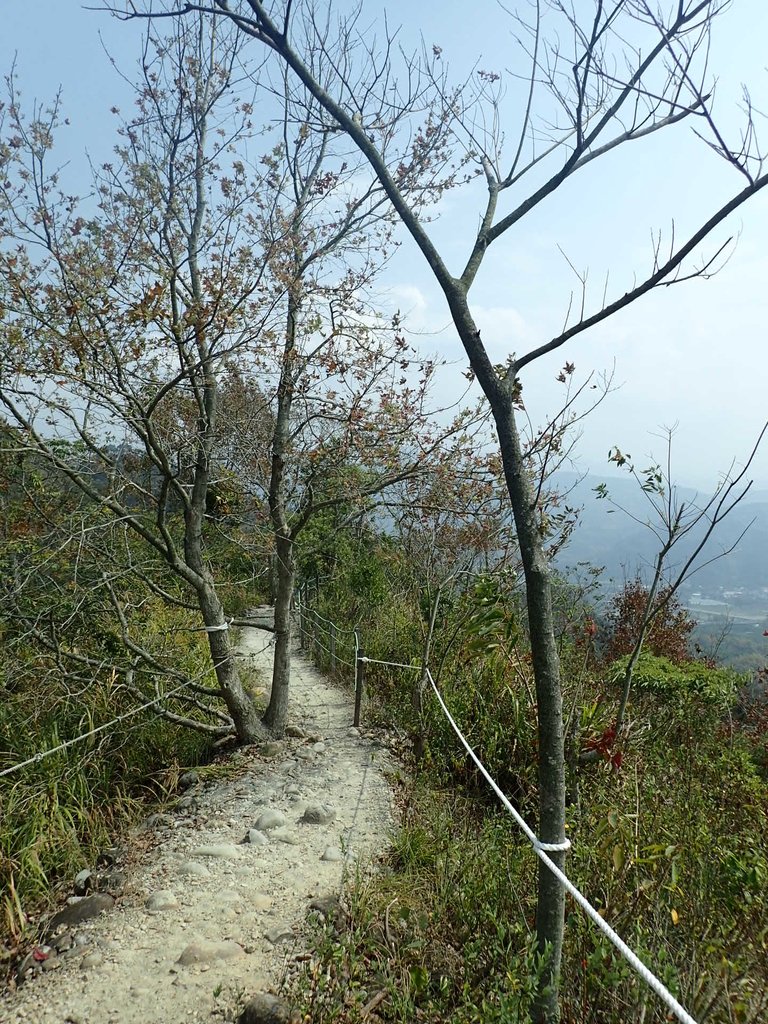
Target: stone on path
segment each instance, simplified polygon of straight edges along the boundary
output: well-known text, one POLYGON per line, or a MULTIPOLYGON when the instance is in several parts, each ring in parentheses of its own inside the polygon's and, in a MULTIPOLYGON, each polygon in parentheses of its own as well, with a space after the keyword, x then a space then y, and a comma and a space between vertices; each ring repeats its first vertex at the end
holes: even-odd
POLYGON ((255 893, 250 900, 251 904, 256 910, 261 911, 269 910, 272 904, 272 900, 270 896, 262 893, 255 893))
POLYGON ((326 862, 340 862, 343 858, 343 852, 338 847, 328 846, 324 851, 320 859, 326 862))
POLYGON ((325 917, 330 917, 336 914, 339 908, 339 898, 337 895, 317 896, 309 903, 309 910, 317 913, 325 917))
POLYGON ((200 777, 198 773, 190 770, 182 773, 179 777, 177 783, 177 789, 180 791, 184 791, 192 787, 200 782, 200 777))
POLYGON ((300 1018, 284 1000, 267 993, 258 993, 249 1000, 238 1019, 237 1024, 295 1024, 300 1018))
POLYGON ((219 960, 229 960, 244 955, 244 950, 240 945, 232 940, 213 941, 198 939, 187 945, 176 962, 183 966, 209 963, 219 960))
POLYGON ((178 908, 179 904, 175 894, 170 890, 161 890, 150 895, 145 902, 145 907, 149 913, 155 913, 178 908))
POLYGON ((206 866, 195 861, 184 861, 179 865, 178 870, 179 874, 195 877, 201 877, 208 876, 210 873, 206 866))
POLYGON ((95 950, 86 954, 85 954, 80 964, 80 968, 83 970, 88 970, 101 965, 103 961, 103 955, 98 951, 95 950))
POLYGON ((283 813, 275 809, 267 809, 260 814, 255 823, 255 828, 260 831, 264 831, 283 826, 287 824, 287 819, 283 813))
POLYGON ((257 846, 267 845, 269 841, 267 837, 263 832, 256 829, 250 829, 242 841, 243 844, 249 844, 257 846))
POLYGON ((283 744, 278 741, 268 741, 259 747, 259 753, 266 758, 274 758, 282 754, 285 749, 283 744))
POLYGON ((192 856, 225 859, 234 859, 239 858, 240 852, 237 846, 232 844, 212 844, 198 847, 190 851, 192 856))
POLYGON ((293 939, 293 931, 291 925, 286 923, 280 923, 270 928, 264 935, 272 944, 276 944, 293 939))
POLYGON ((321 825, 330 823, 336 818, 336 810, 328 804, 314 803, 307 806, 300 820, 307 824, 317 824, 321 825))
POLYGON ((297 725, 289 724, 285 730, 286 736, 293 738, 305 738, 306 734, 303 728, 297 725))
POLYGON ((288 845, 299 845, 299 839, 285 827, 276 828, 272 831, 271 835, 278 841, 288 845))
POLYGON ((69 926, 89 920, 112 908, 115 902, 112 896, 102 893, 96 893, 64 908, 52 917, 48 927, 48 935, 52 934, 63 926, 69 926))

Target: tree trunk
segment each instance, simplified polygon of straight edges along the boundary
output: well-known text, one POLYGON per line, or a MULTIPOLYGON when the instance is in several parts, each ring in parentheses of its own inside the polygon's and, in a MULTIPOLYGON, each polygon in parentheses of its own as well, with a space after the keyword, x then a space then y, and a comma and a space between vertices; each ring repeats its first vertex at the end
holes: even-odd
MULTIPOLYGON (((252 743, 264 740, 268 733, 261 721, 257 708, 243 687, 240 676, 232 643, 227 629, 213 629, 208 632, 209 645, 217 680, 223 699, 232 718, 238 743, 252 743)), ((226 622, 222 606, 212 581, 203 580, 198 589, 198 599, 206 627, 224 626, 226 622)))
MULTIPOLYGON (((562 843, 565 838, 565 802, 566 792, 560 668, 552 611, 550 569, 537 520, 533 493, 525 469, 510 393, 500 408, 494 408, 506 482, 511 501, 525 575, 528 618, 537 698, 538 724, 539 838, 546 843, 562 843)), ((559 980, 564 930, 565 892, 547 867, 539 862, 536 926, 538 949, 546 959, 531 1017, 538 1024, 555 1024, 559 1019, 559 980)), ((559 867, 563 866, 565 854, 561 852, 549 855, 559 867)))
POLYGON ((295 574, 293 556, 293 543, 291 538, 277 536, 277 557, 276 590, 274 606, 274 625, 275 645, 272 687, 269 704, 263 720, 274 736, 281 737, 285 729, 288 707, 291 661, 292 628, 291 609, 294 590, 295 574))

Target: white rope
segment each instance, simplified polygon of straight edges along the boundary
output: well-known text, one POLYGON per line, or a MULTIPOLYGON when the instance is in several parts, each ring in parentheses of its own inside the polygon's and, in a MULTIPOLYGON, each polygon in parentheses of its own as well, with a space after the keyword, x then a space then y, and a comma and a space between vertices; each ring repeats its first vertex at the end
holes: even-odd
POLYGON ((201 627, 203 632, 212 633, 222 631, 227 631, 229 628, 229 623, 225 620, 222 624, 201 627))
POLYGON ((421 666, 410 664, 399 663, 369 658, 364 656, 357 659, 361 662, 369 664, 375 664, 384 666, 410 670, 421 671, 421 666))
POLYGON ((696 1024, 695 1020, 602 917, 581 892, 549 857, 547 852, 560 852, 568 849, 570 842, 566 839, 564 843, 552 844, 542 843, 509 801, 482 764, 452 717, 428 669, 426 674, 439 703, 452 727, 467 752, 505 807, 513 816, 531 843, 537 855, 560 883, 625 958, 640 976, 664 1002, 683 1024, 696 1024))
POLYGON ((11 774, 32 764, 37 763, 50 756, 66 749, 92 736, 96 735, 129 718, 173 696, 193 683, 197 680, 187 680, 177 688, 164 694, 117 717, 106 723, 62 743, 57 746, 37 753, 26 760, 0 771, 0 778, 11 774))

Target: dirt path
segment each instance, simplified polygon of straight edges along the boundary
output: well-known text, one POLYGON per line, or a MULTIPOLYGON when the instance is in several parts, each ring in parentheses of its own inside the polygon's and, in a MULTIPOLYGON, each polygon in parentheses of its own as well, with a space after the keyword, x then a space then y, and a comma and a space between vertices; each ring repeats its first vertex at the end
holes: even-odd
MULTIPOLYGON (((364 861, 386 849, 392 822, 392 799, 384 774, 391 765, 386 749, 351 728, 351 697, 327 682, 305 659, 295 657, 290 722, 297 735, 258 751, 253 748, 233 755, 233 770, 227 778, 193 783, 172 815, 154 815, 150 847, 132 866, 115 906, 91 921, 65 927, 42 971, 0 1002, 1 1024, 167 1024, 230 1019, 241 996, 276 987, 287 962, 301 950, 301 928, 313 901, 339 893, 345 871, 361 857, 364 861)), ((273 657, 268 632, 245 629, 240 649, 268 679, 273 657)))

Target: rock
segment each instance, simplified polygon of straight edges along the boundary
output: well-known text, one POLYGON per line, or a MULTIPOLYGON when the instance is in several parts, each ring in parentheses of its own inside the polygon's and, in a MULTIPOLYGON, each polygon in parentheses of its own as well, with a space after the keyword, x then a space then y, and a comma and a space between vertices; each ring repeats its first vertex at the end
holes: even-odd
POLYGON ((67 952, 75 946, 75 939, 71 931, 64 931, 52 940, 52 946, 59 954, 67 952))
POLYGON ((193 814, 197 812, 199 806, 198 801, 193 795, 186 795, 177 800, 174 806, 174 810, 181 813, 186 813, 193 814))
POLYGON ((339 899, 337 895, 328 895, 314 898, 309 905, 309 910, 317 913, 324 917, 329 918, 335 916, 339 909, 339 899))
POLYGON ((190 770, 182 773, 179 777, 177 783, 177 787, 178 791, 183 792, 200 783, 200 777, 197 772, 190 770))
POLYGON ((288 845, 299 845, 300 841, 297 837, 286 828, 276 828, 271 833, 272 837, 278 841, 288 845))
POLYGON ((234 859, 239 858, 240 852, 237 846, 232 844, 212 844, 198 847, 190 851, 192 856, 205 857, 221 859, 234 859))
POLYGON ((324 851, 320 859, 327 862, 338 862, 343 860, 343 853, 339 848, 335 847, 329 846, 324 851))
POLYGON ((334 820, 336 816, 336 810, 328 804, 315 803, 308 805, 301 818, 300 821, 307 824, 327 824, 334 820))
POLYGON ((305 738, 306 734, 301 726, 289 724, 285 730, 286 736, 293 738, 305 738))
POLYGON ((315 753, 320 754, 325 752, 327 748, 325 742, 317 742, 312 745, 312 749, 315 753))
POLYGON ((267 837, 263 832, 256 829, 249 829, 242 841, 243 844, 249 844, 259 846, 267 845, 269 841, 267 837))
POLYGON ((74 895, 81 896, 85 896, 92 886, 93 875, 90 869, 84 869, 75 876, 73 887, 74 895))
POLYGON ((83 957, 79 967, 83 970, 88 970, 101 965, 103 961, 103 957, 101 952, 95 950, 88 953, 83 957))
POLYGON ((299 748, 296 752, 296 757, 302 760, 306 761, 310 761, 314 759, 314 754, 310 749, 304 748, 299 748))
POLYGON ((125 884, 127 875, 122 871, 117 870, 98 874, 95 878, 95 883, 96 889, 100 892, 116 893, 121 891, 125 884))
POLYGON ((184 861, 178 867, 178 873, 184 875, 195 877, 201 877, 208 876, 210 873, 207 867, 195 861, 184 861))
POLYGON ((161 890, 150 895, 145 902, 145 907, 149 913, 155 913, 178 908, 179 904, 175 894, 170 890, 161 890))
POLYGON ((286 795, 291 796, 299 796, 301 791, 299 784, 291 783, 285 787, 284 791, 286 795))
POLYGON ((124 850, 118 846, 114 846, 105 849, 100 852, 96 861, 97 866, 102 867, 110 867, 115 865, 124 855, 124 850))
POLYGON ((267 809, 260 814, 256 821, 255 826, 256 830, 264 831, 283 826, 287 824, 287 819, 283 813, 275 809, 267 809))
POLYGON ((312 732, 307 734, 307 738, 308 742, 313 743, 322 742, 324 738, 320 733, 312 732))
POLYGON ((156 813, 151 815, 150 815, 144 820, 143 824, 145 828, 150 829, 158 828, 163 826, 170 827, 174 827, 176 823, 172 816, 166 813, 156 813))
POLYGON ((289 1004, 275 996, 267 993, 258 993, 249 1000, 246 1004, 237 1020, 237 1024, 295 1024, 299 1019, 298 1013, 293 1012, 289 1004))
POLYGON ((43 972, 49 972, 57 969, 61 967, 61 961, 54 951, 49 954, 48 958, 41 963, 41 968, 43 972))
POLYGON ((261 911, 269 910, 272 904, 272 900, 270 896, 262 893, 256 893, 251 898, 251 904, 256 910, 261 911))
POLYGON ((197 939, 190 943, 183 951, 176 962, 183 966, 208 963, 220 960, 228 960, 244 955, 244 950, 239 944, 231 940, 212 941, 197 939))
POLYGON ((284 745, 278 741, 269 741, 259 746, 259 752, 263 757, 271 759, 281 755, 284 751, 284 745))
POLYGON ((80 900, 75 904, 66 907, 53 916, 48 926, 48 935, 53 935, 62 927, 68 927, 91 919, 112 908, 115 902, 112 896, 102 893, 96 893, 80 900))
POLYGON ((347 734, 351 737, 355 738, 360 737, 361 733, 359 727, 353 726, 348 729, 347 734))
POLYGON ((270 928, 264 935, 273 945, 293 939, 293 931, 291 926, 285 923, 280 923, 270 928))

